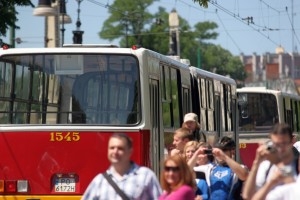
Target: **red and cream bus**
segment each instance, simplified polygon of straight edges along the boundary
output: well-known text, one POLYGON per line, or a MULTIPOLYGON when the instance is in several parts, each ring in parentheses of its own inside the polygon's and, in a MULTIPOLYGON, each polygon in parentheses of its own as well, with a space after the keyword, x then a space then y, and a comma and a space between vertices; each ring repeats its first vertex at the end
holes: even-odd
POLYGON ((267 89, 264 87, 245 87, 243 88, 238 88, 237 90, 239 109, 239 138, 240 156, 243 163, 250 167, 255 157, 256 149, 259 143, 269 140, 269 132, 275 123, 287 123, 291 126, 294 133, 298 135, 300 130, 300 96, 283 92, 278 90, 267 89))
POLYGON ((0 199, 44 200, 49 199, 79 199, 94 176, 103 171, 110 165, 107 159, 107 140, 114 132, 126 132, 133 140, 134 150, 132 159, 139 164, 151 167, 158 174, 160 165, 166 151, 172 143, 173 131, 181 126, 184 114, 194 111, 200 116, 203 130, 212 137, 220 137, 226 134, 235 137, 237 99, 236 94, 236 84, 232 79, 194 68, 168 57, 143 48, 119 48, 108 45, 71 46, 61 48, 42 48, 12 49, 0 50, 0 144, 1 148, 0 171, 0 199))

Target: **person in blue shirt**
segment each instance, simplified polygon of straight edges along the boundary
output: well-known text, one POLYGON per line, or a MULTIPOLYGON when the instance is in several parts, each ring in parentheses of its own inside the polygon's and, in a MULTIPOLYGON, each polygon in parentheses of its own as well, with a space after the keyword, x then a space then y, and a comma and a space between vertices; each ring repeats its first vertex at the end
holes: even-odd
MULTIPOLYGON (((209 189, 209 199, 214 200, 216 199, 221 200, 238 200, 242 197, 240 195, 241 191, 242 181, 246 180, 248 175, 249 170, 245 166, 241 165, 234 160, 235 154, 235 148, 236 146, 234 140, 228 137, 223 137, 219 143, 212 149, 212 153, 215 159, 215 162, 211 164, 203 166, 194 167, 194 171, 201 171, 205 173, 209 189)), ((197 153, 201 154, 205 154, 205 149, 200 149, 197 153)))
MULTIPOLYGON (((211 153, 209 156, 208 154, 196 154, 198 148, 207 148, 211 149, 211 146, 206 143, 202 142, 198 143, 194 141, 189 141, 185 146, 184 150, 187 160, 188 165, 192 168, 199 165, 206 165, 212 163, 213 159, 214 159, 211 153), (192 150, 192 155, 188 153, 192 150), (196 146, 194 145, 197 144, 196 146)), ((206 181, 205 174, 204 172, 195 171, 196 182, 197 186, 196 195, 197 196, 196 200, 207 200, 209 199, 208 190, 208 186, 206 181)))
POLYGON ((215 157, 216 161, 211 170, 210 175, 210 183, 211 199, 224 199, 239 200, 241 197, 241 193, 242 181, 246 181, 249 171, 245 165, 241 165, 234 160, 236 144, 231 138, 225 136, 221 140, 217 146, 213 150, 213 154, 215 157))

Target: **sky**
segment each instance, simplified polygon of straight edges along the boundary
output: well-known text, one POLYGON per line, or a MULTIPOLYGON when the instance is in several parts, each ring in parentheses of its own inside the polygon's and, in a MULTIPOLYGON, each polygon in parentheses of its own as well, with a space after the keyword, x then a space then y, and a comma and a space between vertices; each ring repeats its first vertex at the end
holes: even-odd
MULTIPOLYGON (((192 31, 195 24, 199 22, 210 21, 217 23, 218 27, 215 31, 219 33, 218 39, 209 41, 219 45, 228 50, 234 55, 251 55, 255 53, 259 55, 266 53, 275 53, 275 48, 281 46, 288 53, 300 51, 300 0, 211 0, 207 8, 203 8, 192 0, 158 0, 150 7, 148 11, 153 14, 157 12, 159 6, 165 8, 167 12, 171 12, 172 9, 176 9, 177 13, 190 24, 192 31)), ((106 44, 110 43, 119 45, 119 41, 115 40, 111 42, 104 40, 99 37, 99 33, 105 20, 110 16, 106 5, 112 5, 113 0, 83 0, 80 4, 80 14, 81 28, 84 32, 83 37, 83 43, 88 44, 106 44)), ((45 24, 44 17, 38 16, 33 16, 33 7, 16 7, 17 11, 19 12, 17 25, 21 28, 16 31, 15 38, 21 38, 22 42, 15 47, 44 47, 45 24)), ((72 19, 72 24, 65 24, 65 28, 64 39, 66 44, 72 44, 73 30, 76 30, 77 13, 78 5, 77 0, 67 0, 66 7, 67 13, 72 19)), ((9 42, 9 30, 6 37, 1 37, 5 42, 9 42)), ((36 7, 38 4, 38 0, 31 0, 36 7)))

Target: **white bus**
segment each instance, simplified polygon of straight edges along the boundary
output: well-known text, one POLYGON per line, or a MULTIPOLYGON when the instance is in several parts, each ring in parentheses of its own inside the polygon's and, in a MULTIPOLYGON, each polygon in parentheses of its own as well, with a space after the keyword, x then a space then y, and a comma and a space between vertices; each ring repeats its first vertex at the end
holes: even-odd
POLYGON ((283 92, 276 90, 267 89, 264 87, 245 87, 243 88, 238 88, 237 90, 239 109, 239 120, 238 127, 241 159, 247 166, 251 166, 253 161, 258 143, 265 141, 268 139, 269 132, 274 124, 279 123, 288 123, 291 127, 294 133, 298 134, 300 130, 300 125, 299 121, 300 117, 300 96, 283 92))

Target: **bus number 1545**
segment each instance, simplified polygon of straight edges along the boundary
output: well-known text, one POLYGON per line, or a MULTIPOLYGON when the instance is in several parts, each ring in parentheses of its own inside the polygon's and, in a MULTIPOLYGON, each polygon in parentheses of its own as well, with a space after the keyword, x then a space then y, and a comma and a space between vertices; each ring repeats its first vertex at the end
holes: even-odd
POLYGON ((80 137, 79 132, 51 132, 50 135, 50 141, 54 142, 55 141, 79 141, 80 139, 80 137))

